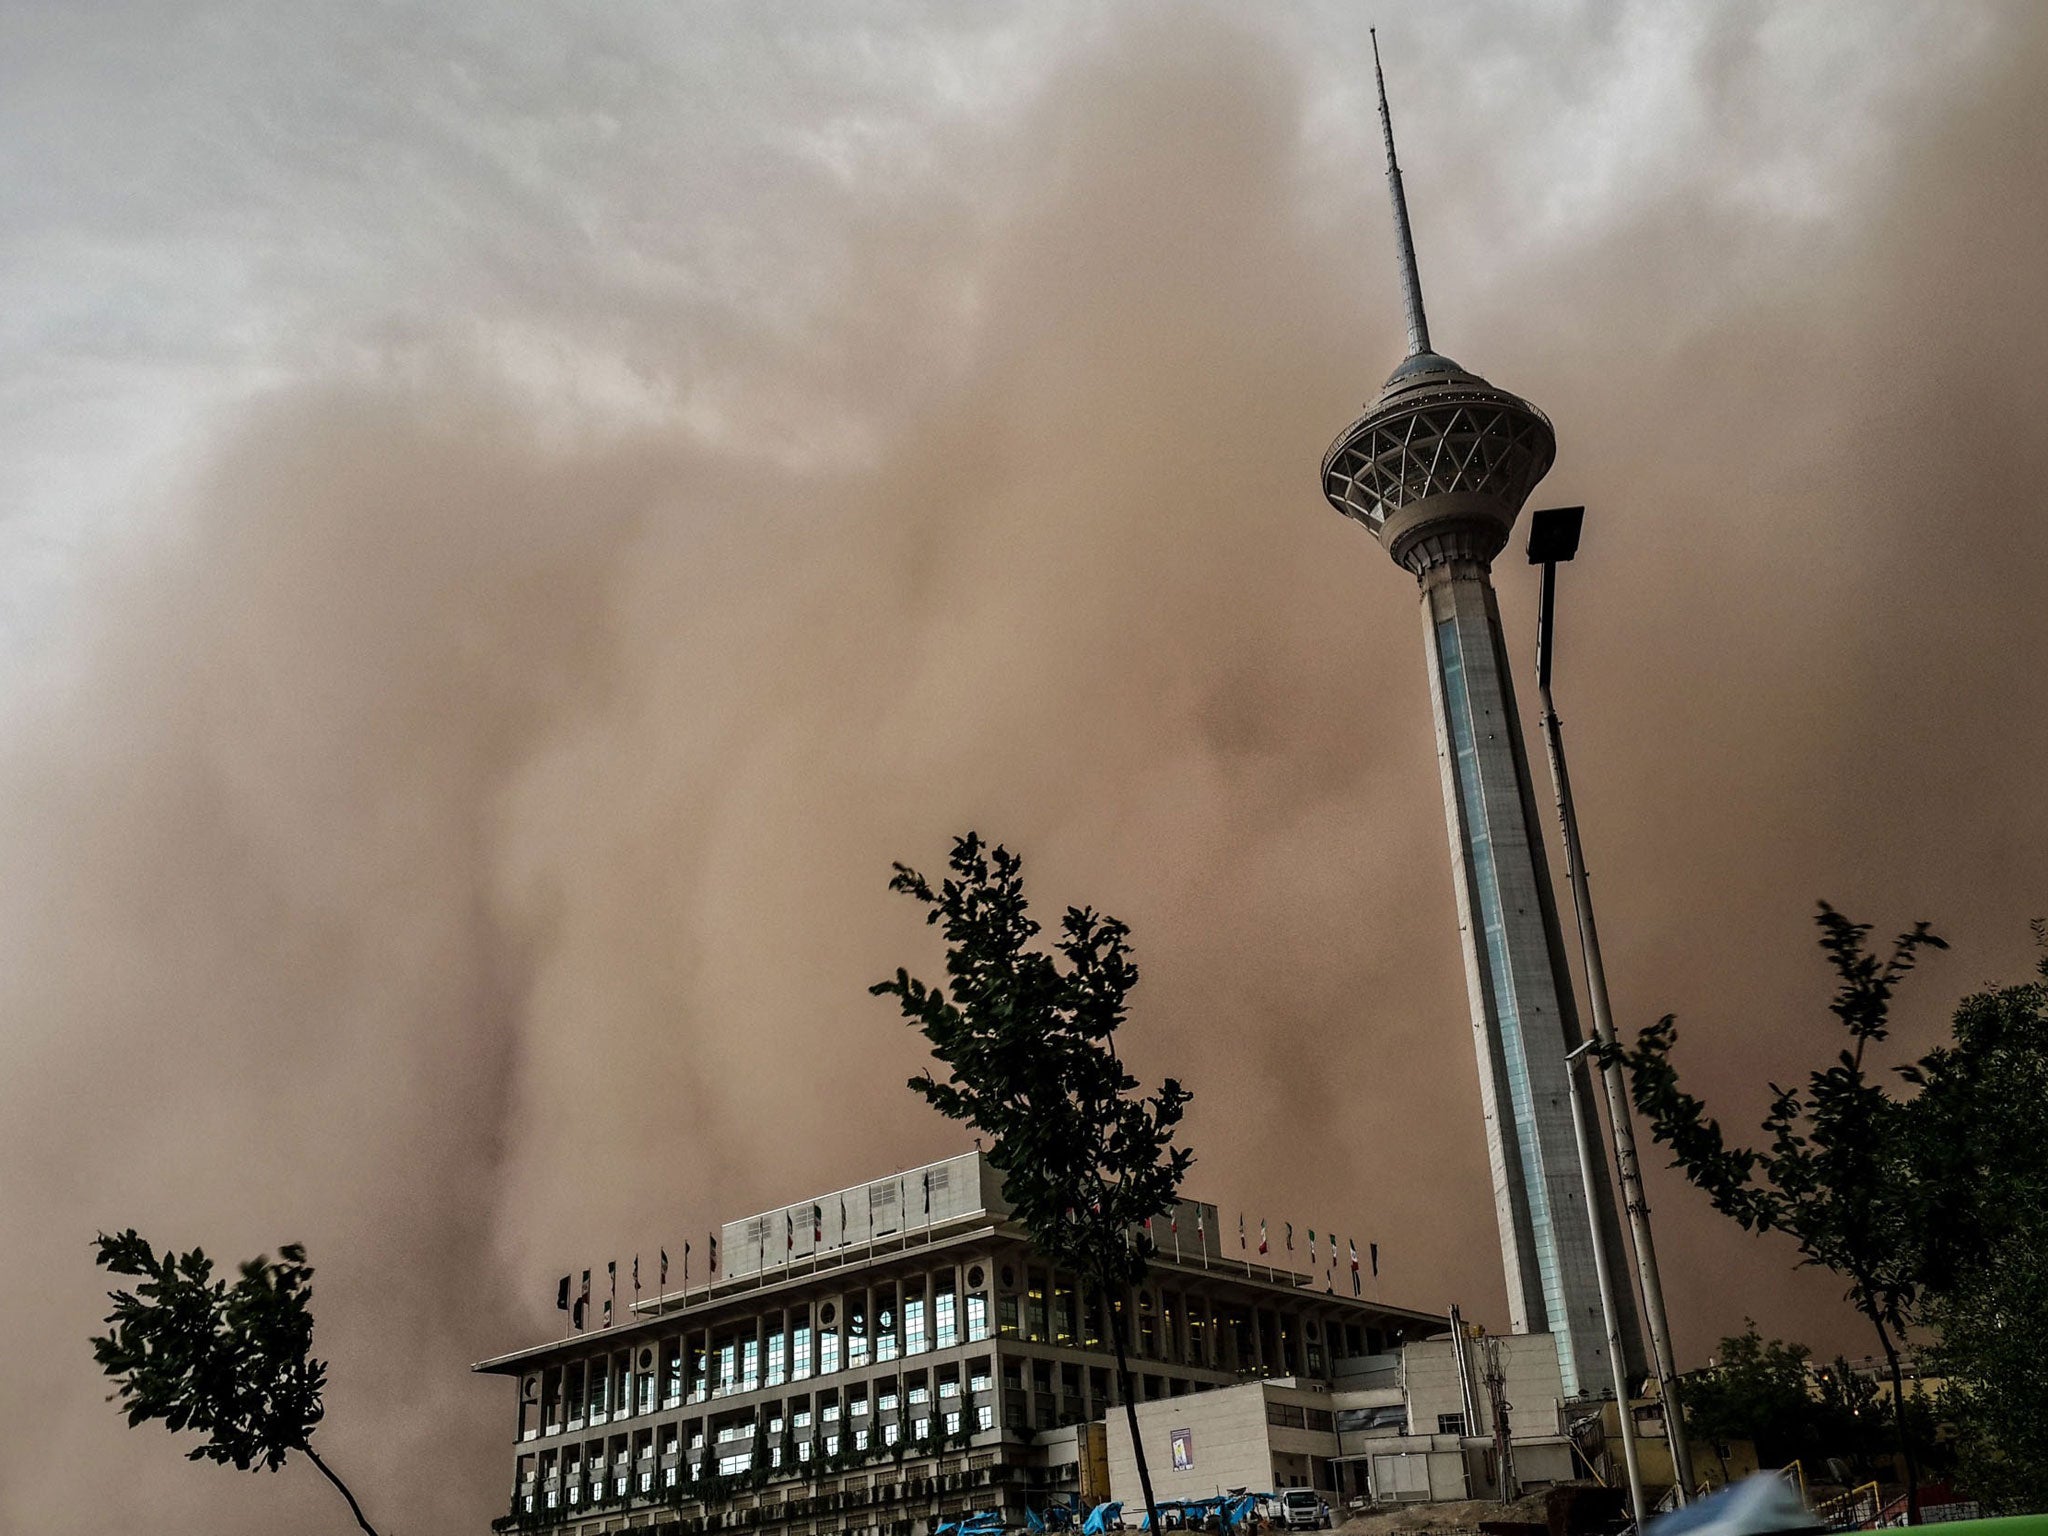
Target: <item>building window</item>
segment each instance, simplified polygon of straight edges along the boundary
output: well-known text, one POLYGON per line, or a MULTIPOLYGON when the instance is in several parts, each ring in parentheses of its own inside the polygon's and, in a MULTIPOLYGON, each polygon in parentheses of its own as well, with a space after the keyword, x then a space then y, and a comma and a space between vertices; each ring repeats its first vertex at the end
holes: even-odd
POLYGON ((750 1468, 751 1458, 748 1452, 721 1457, 718 1463, 718 1471, 721 1476, 730 1476, 747 1472, 750 1468))
POLYGON ((913 1420, 912 1427, 912 1440, 917 1441, 923 1441, 929 1437, 931 1420, 928 1416, 922 1416, 913 1420))
POLYGON ((853 1439, 855 1450, 866 1451, 869 1446, 869 1430, 862 1428, 854 1431, 853 1439))
POLYGON ((1013 1294, 1006 1294, 999 1297, 998 1304, 998 1330, 1003 1337, 1013 1338, 1018 1336, 1020 1330, 1019 1299, 1013 1294))
POLYGON ((817 1344, 818 1361, 817 1366, 818 1374, 822 1376, 836 1373, 840 1367, 840 1337, 836 1327, 821 1327, 818 1333, 817 1344))
POLYGON ((904 1308, 904 1354, 915 1355, 925 1352, 928 1347, 926 1324, 926 1302, 922 1296, 905 1299, 904 1308))
POLYGON ((829 1457, 837 1455, 840 1447, 840 1436, 834 1433, 825 1435, 823 1440, 824 1454, 829 1457))
POLYGON ((985 1431, 994 1428, 994 1409, 992 1405, 984 1404, 975 1408, 977 1429, 985 1431))
POLYGON ((879 1363, 897 1359, 898 1351, 894 1306, 886 1304, 878 1304, 876 1314, 875 1358, 879 1363))
POLYGON ((692 1349, 689 1353, 691 1363, 686 1402, 693 1404, 704 1401, 709 1395, 708 1373, 709 1369, 709 1359, 707 1350, 692 1349))
POLYGON ((851 1296, 846 1301, 845 1316, 847 1364, 849 1368, 859 1368, 867 1363, 869 1356, 866 1301, 864 1296, 851 1296))
POLYGON ((784 1334, 778 1329, 767 1336, 767 1361, 765 1383, 771 1387, 782 1385, 785 1379, 784 1334))
POLYGON ((892 1447, 897 1443, 900 1437, 900 1429, 897 1423, 891 1421, 883 1426, 882 1431, 884 1445, 892 1447))
POLYGON ((741 1391, 751 1391, 760 1386, 760 1343, 758 1339, 748 1338, 743 1341, 741 1360, 741 1391))
POLYGON ((887 1413, 896 1411, 899 1406, 899 1397, 896 1389, 892 1383, 883 1387, 877 1392, 876 1405, 878 1412, 887 1413))
POLYGON ((1437 1420, 1437 1433, 1441 1434, 1462 1436, 1466 1433, 1465 1416, 1461 1413, 1456 1414, 1439 1414, 1437 1420))
POLYGON ((969 1293, 966 1298, 967 1336, 970 1342, 978 1342, 988 1339, 990 1330, 987 1296, 977 1293, 969 1293))
POLYGON ((962 1420, 961 1414, 957 1411, 949 1411, 944 1416, 945 1433, 950 1436, 959 1434, 962 1420))
POLYGON ((663 1383, 663 1408, 671 1409, 681 1405, 683 1390, 683 1358, 680 1338, 663 1342, 660 1353, 663 1383))
POLYGON ((812 1373, 812 1358, 811 1354, 812 1336, 808 1322, 795 1326, 792 1333, 791 1381, 800 1381, 809 1379, 812 1373))
POLYGON ((956 1295, 950 1290, 941 1290, 934 1295, 934 1347, 940 1349, 952 1348, 958 1341, 956 1306, 956 1295))

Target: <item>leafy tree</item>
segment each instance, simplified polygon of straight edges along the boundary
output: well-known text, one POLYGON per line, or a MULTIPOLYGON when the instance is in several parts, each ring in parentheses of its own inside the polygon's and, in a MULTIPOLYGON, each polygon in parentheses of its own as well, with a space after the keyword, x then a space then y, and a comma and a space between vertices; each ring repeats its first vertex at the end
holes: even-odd
POLYGON ((112 1291, 109 1334, 91 1339, 99 1367, 116 1383, 130 1426, 159 1418, 170 1431, 192 1430, 206 1437, 187 1457, 250 1470, 278 1470, 293 1451, 303 1453, 343 1496, 362 1531, 377 1536, 350 1490, 311 1446, 311 1436, 324 1415, 325 1362, 312 1358, 311 1270, 300 1245, 284 1245, 275 1264, 260 1256, 241 1265, 238 1282, 215 1279, 213 1261, 200 1250, 159 1255, 131 1228, 115 1236, 98 1235, 96 1263, 117 1276, 141 1278, 134 1290, 112 1291))
POLYGON ((1964 1487, 1990 1511, 2009 1514, 2048 1511, 2048 1327, 2048 1233, 2035 1212, 2030 1233, 2016 1233, 1995 1250, 1988 1266, 1974 1277, 1932 1298, 1924 1314, 1941 1338, 1932 1363, 1944 1381, 1936 1402, 1938 1416, 1954 1428, 1953 1447, 1964 1487))
POLYGON ((990 1162, 1004 1175, 1004 1195, 1043 1256, 1080 1274, 1108 1300, 1118 1382, 1152 1530, 1159 1529, 1149 1470, 1138 1429, 1127 1347, 1127 1295, 1144 1279, 1154 1250, 1141 1225, 1172 1206, 1193 1154, 1172 1144, 1190 1094, 1171 1077, 1149 1096, 1123 1067, 1114 1042, 1138 978, 1125 924, 1091 909, 1068 907, 1051 953, 1033 946, 1041 927, 1028 913, 1019 857, 970 833, 954 841, 947 878, 936 888, 919 872, 898 863, 889 886, 925 906, 927 923, 942 927, 949 984, 931 986, 902 970, 870 991, 896 997, 905 1019, 923 1032, 949 1076, 942 1083, 929 1071, 909 1084, 945 1116, 972 1125, 988 1138, 990 1162))
POLYGON ((1912 1417, 1895 1426, 1892 1400, 1882 1395, 1873 1379, 1853 1368, 1845 1357, 1837 1356, 1831 1365, 1817 1371, 1818 1397, 1814 1440, 1816 1448, 1809 1459, 1819 1464, 1839 1458, 1858 1482, 1876 1477, 1888 1446, 1895 1444, 1901 1432, 1911 1437, 1917 1465, 1926 1465, 1933 1446, 1932 1426, 1912 1417))
POLYGON ((1937 1407, 1955 1431, 1954 1447, 1965 1486, 1989 1508, 2012 1513, 2048 1510, 2048 934, 2038 922, 2034 929, 2044 948, 2037 981, 1987 990, 1964 999, 1954 1014, 1953 1044, 1928 1054, 1911 1073, 1922 1089, 1913 1113, 1913 1151, 1922 1172, 1927 1293, 1919 1316, 1940 1338, 1929 1365, 1946 1382, 1937 1407))
POLYGON ((1742 1335, 1722 1338, 1714 1365, 1686 1376, 1682 1400, 1688 1425, 1699 1436, 1717 1445, 1742 1438, 1753 1442, 1762 1465, 1777 1466, 1814 1454, 1814 1380, 1809 1368, 1810 1349, 1801 1344, 1763 1339, 1751 1320, 1742 1335))
MULTIPOLYGON (((1700 1100, 1681 1090, 1671 1056, 1677 1030, 1671 1014, 1641 1032, 1633 1048, 1613 1052, 1629 1069, 1633 1101, 1673 1160, 1720 1210, 1751 1231, 1783 1231, 1796 1242, 1803 1264, 1822 1265, 1848 1281, 1848 1297, 1876 1332, 1898 1402, 1905 1401, 1898 1354, 1911 1310, 1921 1288, 1925 1194, 1912 1170, 1907 1102, 1892 1096, 1863 1066, 1866 1048, 1887 1036, 1892 996, 1923 948, 1947 948, 1922 922, 1898 937, 1883 960, 1865 949, 1868 925, 1854 924, 1823 901, 1817 917, 1821 946, 1838 981, 1830 1009, 1851 1039, 1834 1065, 1811 1073, 1804 1091, 1772 1085, 1772 1104, 1762 1123, 1766 1148, 1730 1146, 1700 1100)), ((1913 1450, 1900 1434, 1910 1522, 1919 1523, 1918 1472, 1913 1450)))

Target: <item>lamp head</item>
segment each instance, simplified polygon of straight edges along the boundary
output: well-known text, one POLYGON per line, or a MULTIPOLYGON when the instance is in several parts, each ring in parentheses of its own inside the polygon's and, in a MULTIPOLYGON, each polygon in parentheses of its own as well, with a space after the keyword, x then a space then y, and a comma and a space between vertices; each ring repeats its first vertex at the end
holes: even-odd
POLYGON ((1585 509, 1582 505, 1536 510, 1531 515, 1527 553, 1530 564, 1545 565, 1571 561, 1579 545, 1585 509))

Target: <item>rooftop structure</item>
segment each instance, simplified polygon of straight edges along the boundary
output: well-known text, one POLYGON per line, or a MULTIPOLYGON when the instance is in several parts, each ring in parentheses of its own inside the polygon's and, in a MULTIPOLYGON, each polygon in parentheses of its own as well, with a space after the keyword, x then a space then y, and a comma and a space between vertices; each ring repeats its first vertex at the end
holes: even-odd
MULTIPOLYGON (((1542 411, 1432 350, 1405 197, 1375 40, 1375 66, 1408 332, 1408 352, 1367 408, 1333 443, 1322 464, 1323 491, 1337 511, 1365 525, 1418 586, 1472 1024, 1512 1324, 1517 1332, 1555 1332, 1566 1395, 1597 1393, 1609 1372, 1589 1220, 1600 1219, 1619 1253, 1619 1227, 1609 1198, 1588 1213, 1576 1159, 1564 1054, 1581 1039, 1570 982, 1490 569, 1529 494, 1554 462, 1555 434, 1542 411)), ((1632 1295, 1626 1295, 1622 1337, 1641 1352, 1632 1295)))

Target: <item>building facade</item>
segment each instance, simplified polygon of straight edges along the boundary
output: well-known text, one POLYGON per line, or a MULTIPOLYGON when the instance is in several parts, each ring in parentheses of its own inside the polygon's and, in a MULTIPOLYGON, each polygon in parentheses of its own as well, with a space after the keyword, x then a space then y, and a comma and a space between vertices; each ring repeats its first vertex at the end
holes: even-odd
POLYGON ((1186 1201, 1154 1229, 1160 1252, 1144 1286, 1107 1297, 1041 1261, 1001 1200, 1000 1175, 976 1152, 726 1224, 720 1234, 722 1269, 715 1279, 630 1305, 617 1327, 582 1331, 481 1362, 475 1369, 514 1380, 509 1511, 498 1528, 561 1530, 567 1536, 667 1527, 757 1526, 798 1535, 912 1536, 933 1519, 993 1508, 1022 1525, 1024 1509, 1068 1497, 1128 1496, 1105 1455, 1105 1422, 1122 1422, 1109 1327, 1125 1319, 1137 1403, 1166 1404, 1269 1379, 1328 1381, 1340 1361, 1384 1354, 1445 1327, 1436 1315, 1316 1290, 1308 1276, 1224 1255, 1214 1207, 1186 1201))

